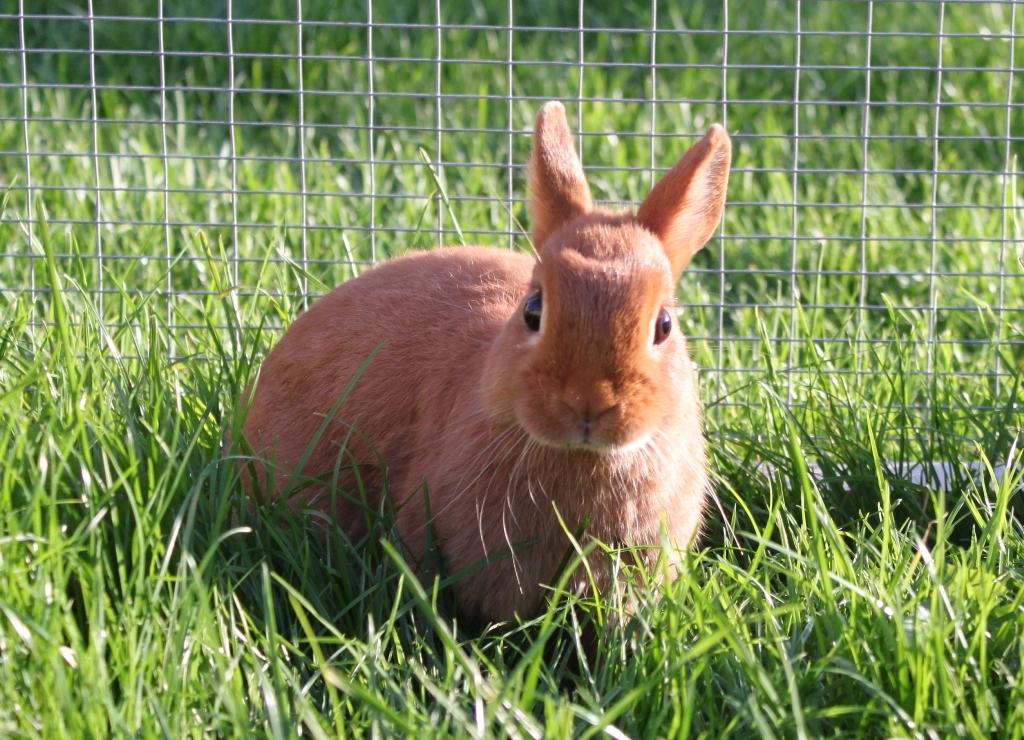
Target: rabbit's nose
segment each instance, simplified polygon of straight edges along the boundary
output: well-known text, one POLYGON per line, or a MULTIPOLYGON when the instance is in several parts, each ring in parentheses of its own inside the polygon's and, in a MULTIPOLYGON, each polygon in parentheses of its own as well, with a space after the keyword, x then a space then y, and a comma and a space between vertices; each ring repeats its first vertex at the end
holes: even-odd
POLYGON ((590 430, 600 419, 613 411, 617 406, 615 399, 606 389, 599 386, 588 392, 582 392, 577 389, 567 389, 563 395, 562 400, 563 405, 571 411, 576 418, 577 425, 585 436, 589 436, 590 430))

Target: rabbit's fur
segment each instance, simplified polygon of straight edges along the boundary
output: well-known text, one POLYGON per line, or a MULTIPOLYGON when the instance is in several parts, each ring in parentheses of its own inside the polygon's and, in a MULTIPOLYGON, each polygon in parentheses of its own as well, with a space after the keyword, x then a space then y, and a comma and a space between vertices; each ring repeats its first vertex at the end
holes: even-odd
MULTIPOLYGON (((296 320, 264 363, 250 394, 244 436, 261 463, 256 468, 261 490, 284 496, 299 478, 316 480, 292 499, 321 510, 353 537, 365 530, 365 506, 346 498, 364 490, 372 509, 385 489, 409 558, 419 563, 433 538, 449 574, 487 562, 454 585, 460 613, 474 620, 499 620, 535 612, 571 546, 564 529, 618 545, 652 546, 652 562, 662 531, 681 549, 695 539, 709 482, 695 369, 674 317, 674 290, 683 267, 711 236, 721 217, 732 149, 724 129, 715 125, 658 184, 635 214, 594 209, 561 104, 549 103, 538 113, 530 171, 533 236, 539 259, 499 249, 449 248, 414 254, 385 263, 335 289, 296 320), (524 318, 526 304, 539 290, 540 320, 534 331, 524 318), (670 332, 657 334, 667 315, 670 332)), ((607 567, 594 563, 599 581, 607 581, 607 567)), ((254 488, 250 468, 243 477, 254 488)), ((570 585, 583 586, 582 574, 570 585)))

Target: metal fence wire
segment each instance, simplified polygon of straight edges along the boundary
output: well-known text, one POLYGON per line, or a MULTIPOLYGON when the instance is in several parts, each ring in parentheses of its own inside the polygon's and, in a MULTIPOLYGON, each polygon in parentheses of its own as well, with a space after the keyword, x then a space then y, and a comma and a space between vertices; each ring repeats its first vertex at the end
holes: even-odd
MULTIPOLYGON (((48 294, 47 254, 91 302, 109 331, 132 333, 138 320, 126 296, 147 296, 167 323, 168 351, 175 358, 202 356, 210 329, 241 335, 287 323, 315 294, 380 260, 416 248, 463 241, 522 248, 526 243, 525 168, 534 113, 549 98, 565 102, 596 199, 605 204, 633 206, 712 121, 724 123, 736 142, 729 203, 720 233, 695 260, 680 286, 683 318, 715 409, 744 403, 744 387, 772 361, 791 374, 790 393, 799 395, 801 371, 881 381, 898 360, 904 373, 932 380, 939 372, 962 380, 966 409, 994 408, 1007 400, 1021 361, 1021 214, 1017 205, 1024 123, 1024 99, 1018 79, 1024 51, 1024 23, 1018 2, 648 1, 435 0, 431 2, 296 0, 72 0, 4 0, 0 5, 0 177, 4 192, 0 270, 4 300, 48 294)), ((40 307, 33 319, 45 328, 48 313, 40 307)))

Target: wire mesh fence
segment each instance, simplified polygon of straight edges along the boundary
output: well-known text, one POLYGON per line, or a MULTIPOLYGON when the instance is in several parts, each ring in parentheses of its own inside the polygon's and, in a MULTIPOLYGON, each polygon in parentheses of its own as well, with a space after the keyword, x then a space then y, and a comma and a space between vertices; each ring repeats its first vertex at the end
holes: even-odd
MULTIPOLYGON (((830 374, 862 383, 891 382, 890 370, 921 379, 908 402, 927 407, 936 378, 955 378, 964 408, 973 412, 1012 404, 1022 359, 1022 216, 1018 204, 1024 117, 1019 65, 1024 57, 1024 13, 1017 2, 675 2, 547 3, 538 0, 333 3, 326 0, 62 2, 7 0, 0 5, 0 178, 4 189, 0 275, 6 301, 30 294, 45 303, 47 264, 54 264, 83 293, 107 329, 130 335, 137 320, 124 296, 140 295, 161 308, 172 358, 202 356, 211 330, 245 341, 287 322, 326 287, 405 250, 461 241, 525 248, 525 170, 534 111, 549 98, 565 102, 597 201, 631 207, 713 121, 723 122, 736 146, 727 212, 719 234, 694 261, 679 289, 684 323, 703 371, 712 411, 743 404, 750 380, 774 369, 788 374, 790 401, 801 394, 801 374, 830 374)), ((33 318, 45 329, 47 316, 42 307, 33 318)))

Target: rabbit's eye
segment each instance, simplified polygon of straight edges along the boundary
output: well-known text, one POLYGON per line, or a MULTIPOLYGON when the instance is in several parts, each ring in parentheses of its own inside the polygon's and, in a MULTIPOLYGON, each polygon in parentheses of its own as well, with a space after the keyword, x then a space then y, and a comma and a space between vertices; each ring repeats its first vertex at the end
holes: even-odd
POLYGON ((534 332, 539 331, 541 322, 542 300, 540 291, 537 291, 528 298, 525 304, 523 314, 524 320, 528 328, 534 332))
POLYGON ((654 344, 659 344, 663 343, 670 333, 672 326, 671 315, 664 307, 659 313, 655 325, 654 344))

